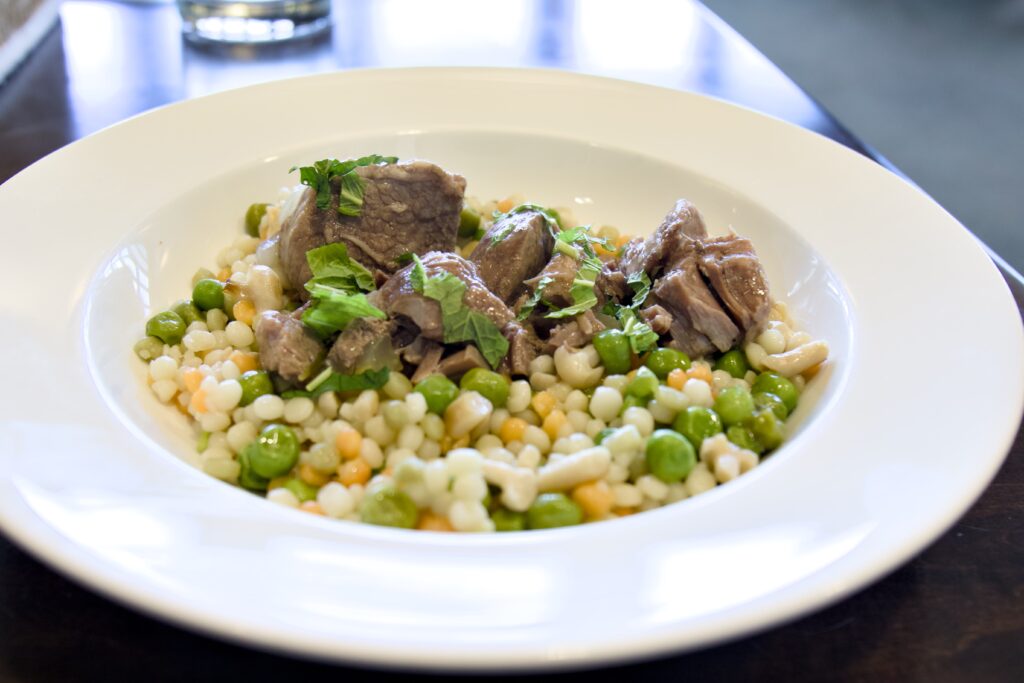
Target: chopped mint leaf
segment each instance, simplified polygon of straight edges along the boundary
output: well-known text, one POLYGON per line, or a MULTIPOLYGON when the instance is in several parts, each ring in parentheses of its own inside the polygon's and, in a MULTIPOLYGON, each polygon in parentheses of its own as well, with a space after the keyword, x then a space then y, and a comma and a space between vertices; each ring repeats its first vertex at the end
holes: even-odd
POLYGON ((306 259, 314 276, 306 284, 307 291, 311 285, 322 284, 351 293, 362 291, 371 291, 376 288, 373 276, 365 267, 350 258, 345 244, 340 242, 309 250, 306 254, 306 259))
POLYGON ((303 312, 301 320, 323 338, 328 338, 331 334, 345 329, 352 320, 362 317, 386 319, 386 314, 368 302, 365 295, 361 293, 353 294, 327 285, 315 283, 311 285, 306 284, 312 298, 312 305, 303 312))
POLYGON ((590 234, 591 226, 586 225, 560 231, 556 237, 556 250, 559 246, 558 242, 570 245, 580 250, 588 257, 596 257, 596 253, 593 247, 596 244, 601 246, 607 251, 615 251, 614 246, 610 244, 607 239, 594 236, 590 234))
POLYGON ((327 369, 307 385, 306 390, 299 390, 287 391, 281 394, 282 398, 306 397, 313 398, 329 391, 346 392, 380 388, 386 384, 390 373, 389 369, 385 367, 378 370, 370 370, 352 375, 344 375, 327 369), (326 373, 326 378, 322 376, 326 373))
POLYGON ((288 172, 300 171, 300 182, 316 190, 316 204, 319 209, 327 209, 330 204, 331 187, 330 182, 334 177, 341 177, 338 209, 339 213, 349 216, 358 216, 361 210, 364 187, 362 180, 354 171, 359 167, 380 164, 389 164, 397 162, 397 157, 386 157, 376 154, 352 160, 340 161, 336 159, 325 159, 315 162, 312 166, 292 167, 288 172))
POLYGON ((422 294, 424 289, 424 284, 427 278, 424 266, 418 255, 414 254, 409 254, 414 265, 410 273, 410 283, 414 290, 422 294))
POLYGON ((637 309, 644 303, 651 289, 652 284, 650 278, 646 272, 639 271, 629 276, 626 281, 633 291, 633 295, 630 308, 637 309))
POLYGON ((424 266, 418 256, 412 255, 414 265, 410 274, 410 281, 414 290, 438 302, 441 309, 445 343, 470 342, 474 344, 492 367, 497 367, 508 351, 509 344, 495 324, 485 315, 467 307, 462 303, 467 286, 463 281, 450 273, 445 272, 428 278, 424 266))
POLYGON ((517 319, 521 321, 527 318, 541 301, 545 287, 553 281, 552 276, 543 276, 538 282, 537 286, 530 298, 524 304, 520 310, 517 319))
MULTIPOLYGON (((509 216, 530 211, 538 211, 545 217, 548 228, 553 234, 561 229, 561 219, 556 211, 531 203, 524 203, 513 208, 506 213, 496 211, 492 213, 493 223, 509 216)), ((502 227, 499 231, 492 235, 490 241, 492 244, 500 241, 506 238, 514 228, 514 224, 510 222, 508 225, 502 227)))
POLYGON ((347 216, 357 216, 360 214, 363 202, 364 185, 362 179, 353 171, 341 176, 341 181, 339 193, 338 212, 347 216))
POLYGON ((658 343, 658 335, 645 323, 641 322, 632 308, 626 307, 620 307, 617 317, 622 324, 624 333, 627 337, 634 353, 642 354, 658 343))
POLYGON ((567 307, 548 313, 546 317, 555 319, 574 316, 584 312, 596 305, 598 299, 594 287, 597 276, 601 271, 602 265, 599 259, 588 256, 581 261, 570 291, 574 303, 567 307))

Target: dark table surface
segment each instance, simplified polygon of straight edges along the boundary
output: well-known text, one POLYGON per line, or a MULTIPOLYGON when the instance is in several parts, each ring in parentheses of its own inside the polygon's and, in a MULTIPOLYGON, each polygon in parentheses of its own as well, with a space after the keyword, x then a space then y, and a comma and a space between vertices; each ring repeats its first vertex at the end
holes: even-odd
MULTIPOLYGON (((472 65, 549 67, 613 76, 705 93, 757 109, 828 136, 884 163, 744 40, 702 6, 688 2, 660 3, 561 2, 556 0, 493 3, 382 1, 375 4, 334 0, 335 25, 331 32, 309 42, 266 49, 197 47, 182 41, 173 5, 80 1, 65 2, 59 23, 0 89, 0 183, 51 151, 103 127, 153 107, 244 84, 321 71, 373 66, 472 65)), ((1024 433, 1018 432, 1007 461, 987 491, 955 526, 911 562, 849 599, 792 623, 707 650, 600 671, 627 680, 839 680, 1024 681, 1024 433)), ((258 652, 199 636, 128 610, 62 577, 0 537, 0 681, 290 678, 323 675, 342 680, 393 678, 396 674, 317 664, 258 652)), ((1000 265, 1023 311, 1024 288, 1017 275, 1000 265)), ((583 672, 557 676, 584 679, 596 674, 583 672)))

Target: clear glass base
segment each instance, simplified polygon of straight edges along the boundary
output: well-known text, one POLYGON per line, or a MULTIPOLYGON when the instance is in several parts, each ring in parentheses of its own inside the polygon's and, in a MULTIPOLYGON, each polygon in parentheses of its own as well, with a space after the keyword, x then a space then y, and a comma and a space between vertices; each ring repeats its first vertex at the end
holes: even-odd
POLYGON ((183 33, 190 41, 247 44, 258 43, 273 43, 311 36, 328 28, 331 22, 330 14, 331 0, 177 0, 183 22, 183 33))

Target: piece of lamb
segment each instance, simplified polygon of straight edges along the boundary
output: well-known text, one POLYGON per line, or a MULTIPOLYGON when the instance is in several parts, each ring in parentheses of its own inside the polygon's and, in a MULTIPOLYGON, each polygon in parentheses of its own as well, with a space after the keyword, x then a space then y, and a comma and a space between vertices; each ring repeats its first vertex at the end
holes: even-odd
POLYGON ((765 274, 749 240, 735 235, 704 239, 698 248, 700 269, 719 299, 743 332, 745 340, 749 341, 762 332, 769 316, 771 303, 765 274))
POLYGON ((295 209, 282 224, 280 235, 280 258, 290 289, 304 299, 308 296, 302 285, 312 276, 305 256, 309 250, 332 243, 343 242, 347 245, 350 257, 372 270, 391 273, 399 267, 398 258, 407 251, 422 254, 433 250, 446 251, 454 249, 463 201, 465 179, 426 161, 411 161, 402 163, 359 167, 355 171, 364 184, 363 204, 359 216, 344 216, 337 212, 340 178, 333 178, 330 205, 324 209, 316 207, 316 192, 306 187, 295 209))
POLYGON ((653 289, 654 298, 650 303, 660 305, 671 313, 674 318, 683 317, 679 331, 686 329, 686 334, 677 335, 677 326, 673 324, 671 331, 681 350, 691 355, 703 355, 691 351, 702 345, 692 340, 689 328, 707 338, 713 347, 722 352, 729 351, 741 337, 741 331, 720 305, 702 277, 695 257, 689 257, 676 264, 676 268, 657 279, 653 289))
POLYGON ((260 363, 264 369, 277 373, 281 378, 293 384, 309 379, 312 369, 324 355, 324 347, 313 331, 304 324, 298 318, 276 310, 263 311, 255 323, 255 335, 259 348, 260 363))
POLYGON ((476 368, 490 369, 489 365, 476 346, 469 344, 462 349, 441 360, 435 371, 456 380, 471 369, 476 368))
POLYGON ((688 253, 693 241, 705 238, 707 233, 703 218, 695 206, 686 199, 679 199, 653 234, 644 239, 634 239, 625 246, 619 261, 619 269, 627 278, 641 271, 648 273, 652 279, 663 270, 669 270, 688 253))
MULTIPOLYGON (((416 291, 412 285, 411 276, 414 264, 410 264, 395 273, 381 288, 370 295, 370 301, 392 316, 404 316, 417 326, 422 336, 430 340, 443 342, 444 332, 440 305, 437 301, 416 291)), ((434 277, 441 273, 449 273, 468 285, 462 300, 464 305, 485 315, 500 329, 515 318, 512 311, 488 289, 478 276, 474 264, 451 252, 428 252, 421 258, 427 278, 434 277)))
POLYGON ((368 356, 377 356, 380 351, 386 356, 393 356, 390 336, 393 325, 392 321, 366 317, 353 320, 340 334, 328 352, 327 359, 332 369, 341 374, 354 374, 367 369, 380 369, 376 367, 362 367, 368 356), (386 344, 384 349, 374 348, 386 344))
POLYGON ((524 289, 524 282, 538 273, 549 260, 554 244, 554 237, 548 223, 549 219, 540 211, 531 209, 505 215, 490 227, 470 256, 470 260, 475 263, 480 278, 496 296, 510 305, 524 289))

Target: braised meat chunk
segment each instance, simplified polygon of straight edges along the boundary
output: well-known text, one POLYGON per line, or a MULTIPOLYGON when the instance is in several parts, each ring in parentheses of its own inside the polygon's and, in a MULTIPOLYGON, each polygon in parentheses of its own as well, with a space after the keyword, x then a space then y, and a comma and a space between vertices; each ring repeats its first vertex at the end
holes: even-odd
POLYGON ((432 250, 447 251, 454 250, 466 180, 429 162, 411 161, 392 164, 362 166, 354 170, 363 183, 362 206, 358 216, 341 215, 338 210, 339 177, 333 177, 330 206, 321 210, 316 204, 316 191, 306 188, 295 210, 282 224, 280 236, 280 258, 291 290, 306 298, 302 285, 312 276, 305 255, 310 250, 330 243, 345 242, 351 257, 368 268, 390 274, 399 267, 398 258, 407 251, 422 254, 432 250))
POLYGON ((768 318, 771 304, 766 279, 760 263, 749 240, 733 235, 702 240, 700 248, 700 269, 729 313, 745 333, 745 337, 748 341, 759 332, 768 318))
POLYGON ((549 260, 554 244, 554 236, 549 225, 550 219, 539 210, 526 208, 522 210, 510 212, 495 222, 486 232, 470 256, 470 260, 476 264, 479 277, 494 294, 510 305, 524 289, 524 282, 538 273, 549 260))
POLYGON ((333 370, 342 374, 354 374, 369 369, 378 369, 392 358, 398 359, 394 354, 390 334, 394 324, 390 321, 373 318, 356 318, 340 334, 328 352, 327 360, 333 370))
POLYGON ((323 346, 312 330, 295 317, 279 311, 269 310, 262 313, 255 323, 255 337, 259 347, 259 356, 262 367, 269 371, 275 372, 284 380, 294 383, 309 379, 312 370, 323 356, 324 350, 323 346))
POLYGON ((636 239, 627 244, 619 261, 619 269, 627 278, 641 271, 645 272, 653 278, 663 270, 668 270, 688 253, 695 242, 706 238, 707 232, 703 218, 695 206, 685 199, 679 199, 654 233, 645 239, 636 239))
MULTIPOLYGON (((412 276, 414 264, 410 264, 393 274, 382 287, 371 296, 372 302, 391 316, 402 316, 415 324, 423 337, 436 341, 444 341, 444 332, 441 308, 437 301, 418 292, 413 285, 412 276)), ((474 264, 451 252, 430 252, 423 255, 421 259, 427 278, 443 273, 450 273, 467 285, 462 303, 469 308, 485 315, 500 329, 515 318, 512 311, 486 287, 479 277, 474 264)))

